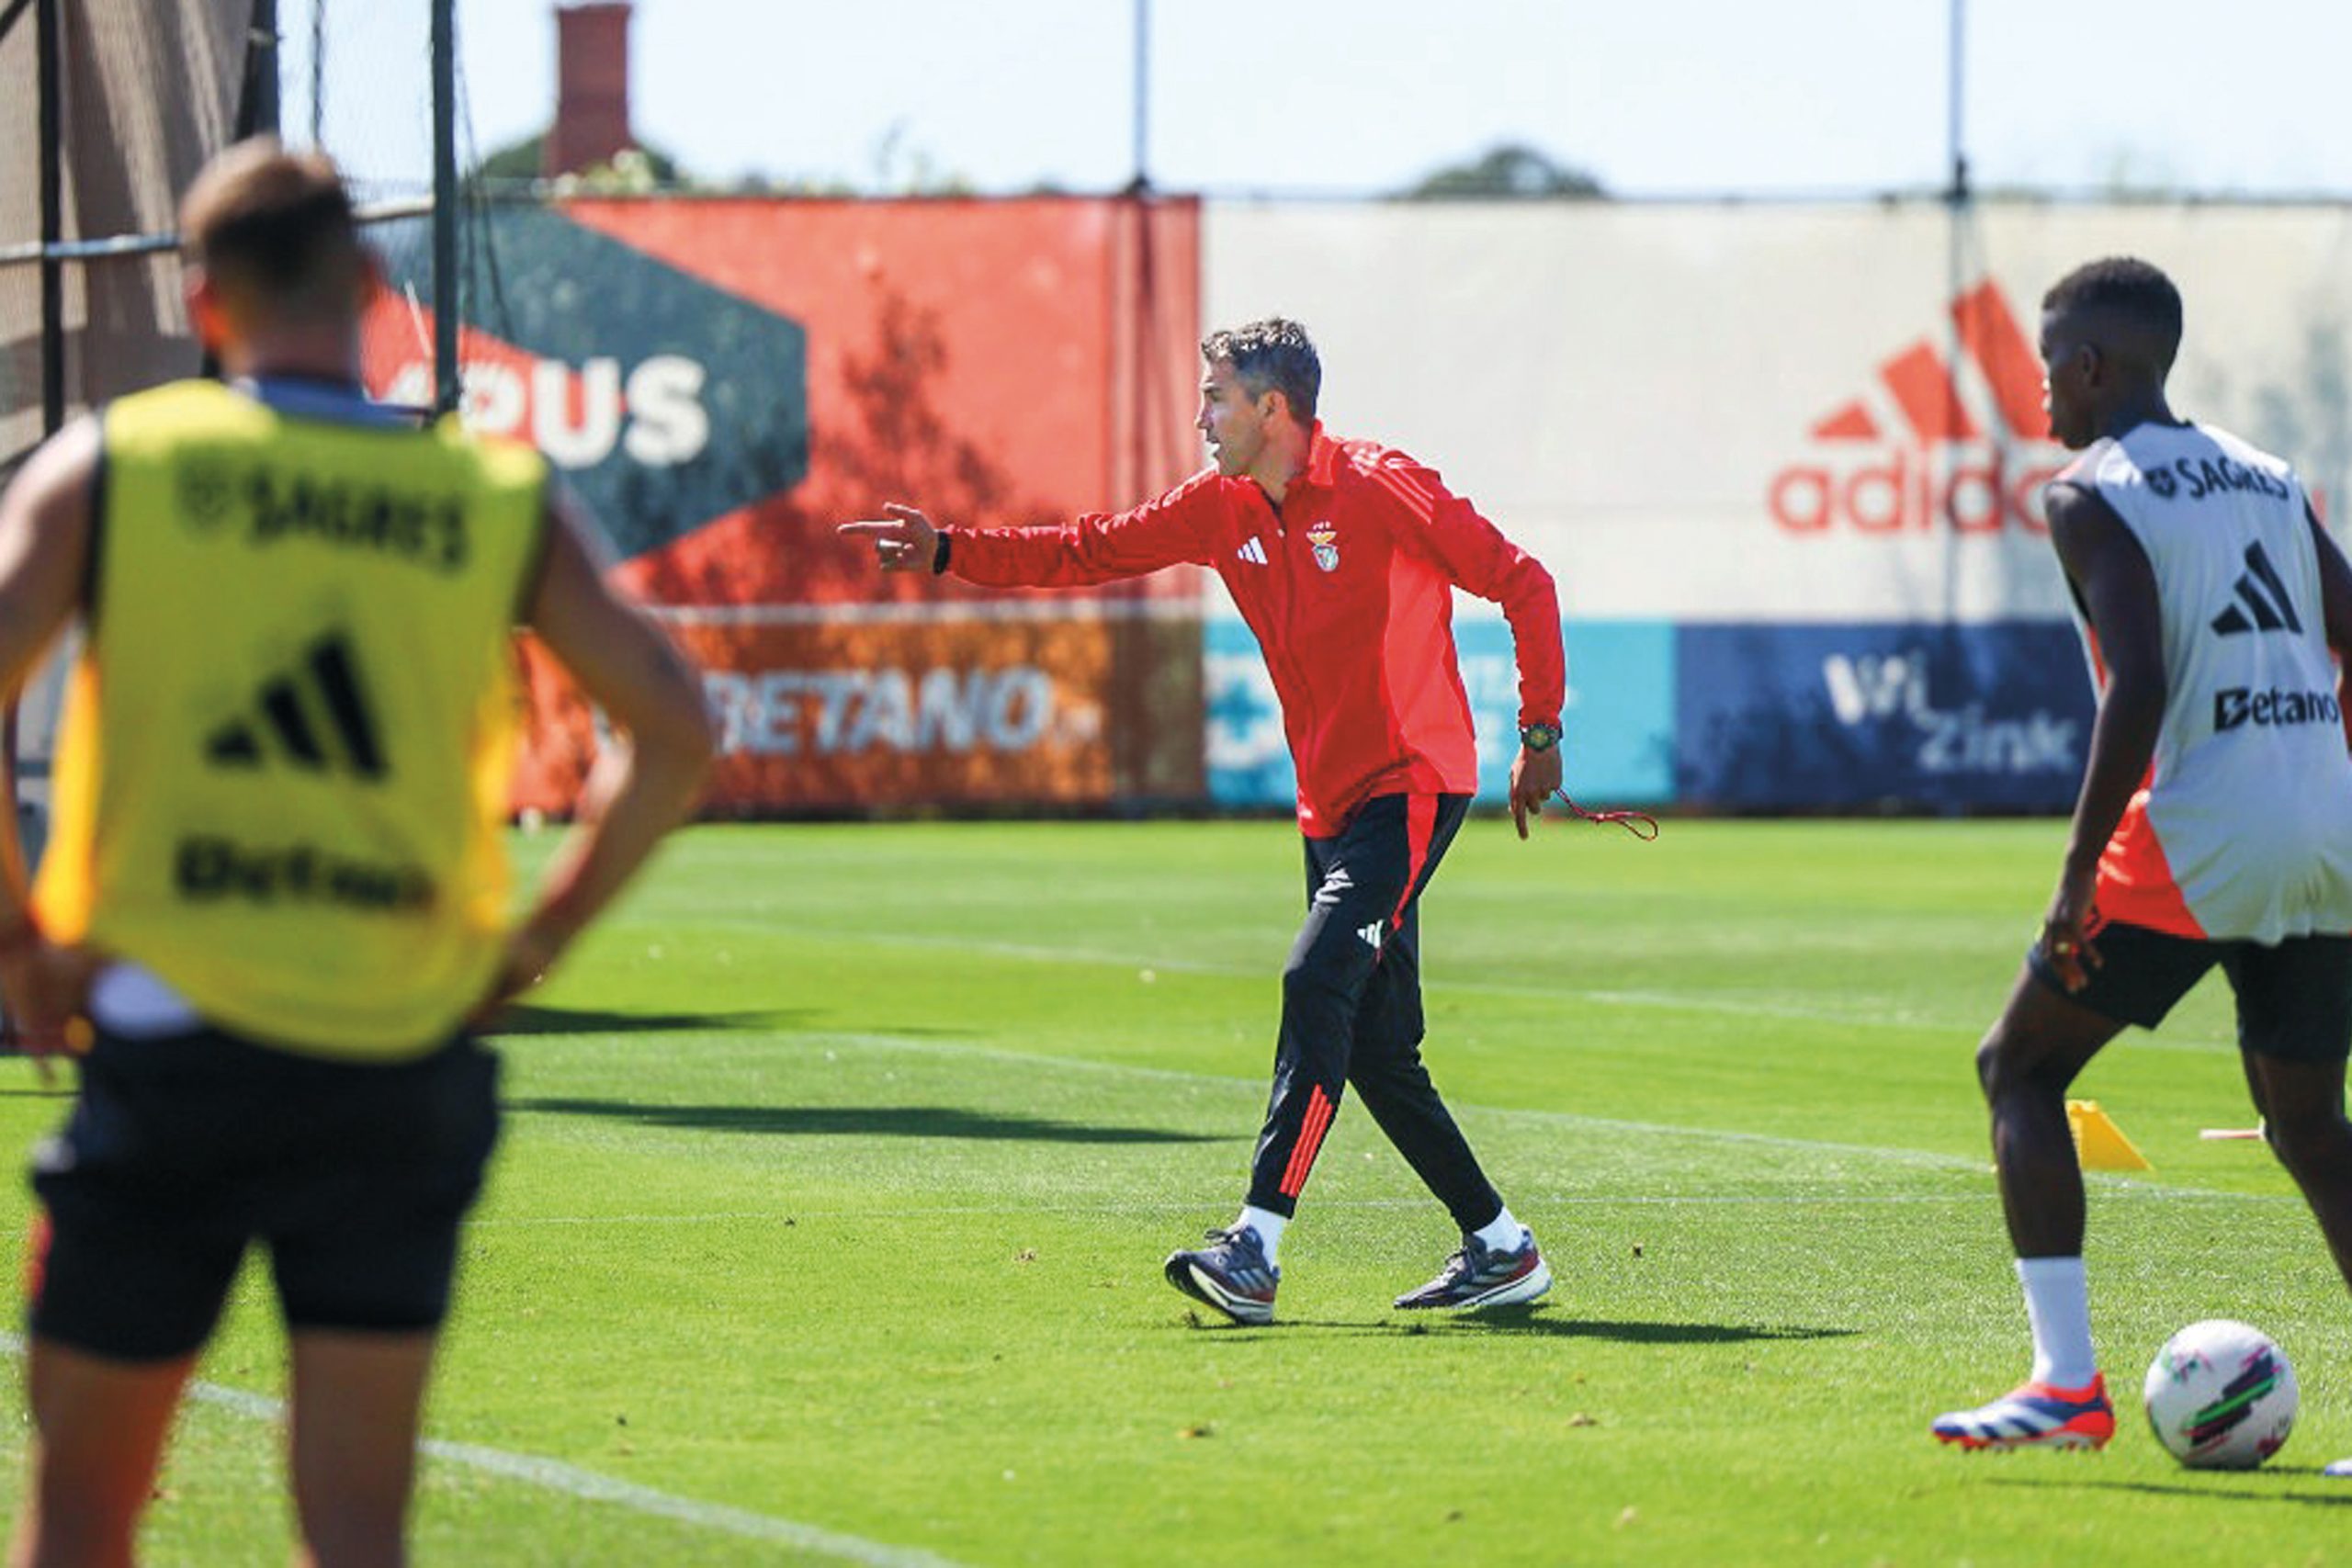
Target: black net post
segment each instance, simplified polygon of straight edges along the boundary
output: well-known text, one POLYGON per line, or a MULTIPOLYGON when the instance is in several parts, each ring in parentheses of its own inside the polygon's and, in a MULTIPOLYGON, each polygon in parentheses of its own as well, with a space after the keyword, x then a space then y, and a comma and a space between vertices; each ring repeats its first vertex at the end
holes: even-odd
POLYGON ((281 88, 278 62, 277 0, 254 0, 247 39, 246 63, 235 130, 240 139, 261 134, 276 135, 280 130, 281 88))
POLYGON ((455 0, 432 0, 431 28, 434 194, 432 222, 432 270, 435 315, 435 409, 444 414, 457 408, 459 394, 458 351, 459 324, 458 231, 458 187, 456 133, 455 0))
POLYGON ((37 0, 36 30, 40 239, 44 248, 40 266, 43 435, 54 434, 63 426, 66 399, 63 262, 54 249, 63 239, 63 163, 61 0, 37 0))

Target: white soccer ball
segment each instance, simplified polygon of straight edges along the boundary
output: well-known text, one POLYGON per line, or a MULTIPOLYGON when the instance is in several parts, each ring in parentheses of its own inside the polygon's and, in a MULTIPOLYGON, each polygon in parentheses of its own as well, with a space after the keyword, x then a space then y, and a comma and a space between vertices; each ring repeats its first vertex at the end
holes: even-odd
POLYGON ((2217 1318, 2190 1325, 2167 1339, 2148 1371, 2143 1389, 2145 1411, 2158 1440, 2185 1466, 2197 1469, 2248 1470, 2261 1464, 2284 1444, 2291 1429, 2300 1400, 2295 1374, 2282 1351, 2266 1334, 2245 1323, 2217 1318))

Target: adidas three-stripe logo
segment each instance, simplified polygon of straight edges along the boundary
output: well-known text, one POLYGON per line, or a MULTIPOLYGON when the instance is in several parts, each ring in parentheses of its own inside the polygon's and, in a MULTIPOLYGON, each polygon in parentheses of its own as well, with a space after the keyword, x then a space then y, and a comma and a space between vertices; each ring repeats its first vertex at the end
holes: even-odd
POLYGON ((2225 636, 2282 630, 2299 634, 2303 630, 2282 581, 2258 541, 2247 547, 2245 557, 2247 569, 2235 584, 2235 598, 2211 623, 2215 633, 2225 636))
POLYGON ((308 771, 346 770, 372 781, 388 773, 375 723, 345 635, 337 631, 312 644, 297 668, 266 680, 258 691, 256 714, 224 724, 206 740, 206 760, 218 766, 259 768, 266 759, 265 739, 283 761, 308 771), (322 739, 329 734, 337 744, 332 754, 322 739))
POLYGON ((1253 536, 1236 550, 1238 559, 1250 564, 1268 565, 1268 556, 1260 537, 1253 536))

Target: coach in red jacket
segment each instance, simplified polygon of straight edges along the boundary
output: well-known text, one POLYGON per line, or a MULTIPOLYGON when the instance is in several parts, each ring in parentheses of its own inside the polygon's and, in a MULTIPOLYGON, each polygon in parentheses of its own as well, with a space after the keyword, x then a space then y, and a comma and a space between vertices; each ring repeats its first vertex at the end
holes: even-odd
POLYGON ((1281 1237, 1347 1085, 1351 1083, 1384 1132, 1453 1214, 1464 1240, 1433 1281, 1396 1300, 1398 1308, 1467 1309, 1533 1301, 1551 1280, 1531 1233, 1509 1213, 1442 1103, 1421 1062, 1417 904, 1477 789, 1475 739, 1450 627, 1454 586, 1500 604, 1513 630, 1520 676, 1521 750, 1512 767, 1510 798, 1518 832, 1561 781, 1558 719, 1565 694, 1559 611, 1551 575, 1418 461, 1392 448, 1329 437, 1315 417, 1321 366, 1305 329, 1277 317, 1208 336, 1199 420, 1216 465, 1127 513, 1086 515, 1056 528, 938 528, 916 508, 891 503, 888 519, 844 524, 842 533, 871 539, 886 570, 931 570, 996 586, 1085 586, 1188 562, 1216 569, 1260 643, 1281 703, 1296 773, 1310 904, 1287 964, 1272 1092, 1245 1205, 1234 1224, 1167 1260, 1170 1282, 1242 1324, 1272 1321, 1281 1237))

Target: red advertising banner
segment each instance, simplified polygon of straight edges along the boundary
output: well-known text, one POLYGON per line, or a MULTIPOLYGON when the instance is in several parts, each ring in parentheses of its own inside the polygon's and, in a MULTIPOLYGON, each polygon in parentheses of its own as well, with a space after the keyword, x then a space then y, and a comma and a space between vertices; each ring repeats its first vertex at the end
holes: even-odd
MULTIPOLYGON (((1201 465, 1191 421, 1198 367, 1200 208, 1192 199, 1038 197, 1006 200, 603 199, 492 209, 477 236, 460 347, 468 422, 533 442, 596 516, 620 560, 616 579, 657 608, 700 669, 728 750, 707 806, 718 812, 964 803, 1101 804, 1121 790, 1197 795, 1201 787, 1198 620, 1136 615, 1152 604, 1196 605, 1200 579, 1189 570, 1076 596, 983 590, 951 580, 882 575, 867 551, 838 540, 835 525, 900 500, 949 522, 986 525, 1052 522, 1145 499, 1201 465), (1186 756, 1168 750, 1168 733, 1192 737, 1186 756)), ((415 403, 431 395, 430 274, 413 235, 383 238, 393 286, 378 303, 367 339, 368 379, 379 395, 415 403)), ((532 653, 533 726, 516 794, 519 807, 567 811, 596 743, 593 722, 540 654, 532 653)))
MULTIPOLYGON (((720 738, 720 756, 707 804, 722 812, 853 811, 914 805, 1013 804, 1089 807, 1139 795, 1196 797, 1203 787, 1197 729, 1151 743, 1153 712, 1199 713, 1198 661, 1180 655, 1197 643, 1197 626, 1123 613, 942 618, 757 613, 667 615, 673 635, 699 671, 720 738)), ((541 650, 526 649, 534 736, 517 779, 516 807, 560 814, 572 802, 600 744, 594 716, 541 650)))
MULTIPOLYGON (((651 601, 666 604, 813 604, 1000 599, 1001 592, 884 576, 831 536, 833 524, 900 500, 944 519, 982 525, 1046 522, 1138 502, 1199 468, 1204 460, 1191 426, 1198 369, 1200 217, 1196 201, 1042 197, 1004 200, 590 200, 566 206, 567 218, 805 330, 808 474, 788 491, 752 499, 627 564, 622 580, 651 601)), ((1198 580, 1184 572, 1108 591, 1106 597, 1194 595, 1198 580)), ((762 418, 758 398, 741 408, 708 411, 714 426, 762 418)), ((797 390, 776 384, 771 413, 797 390)))

